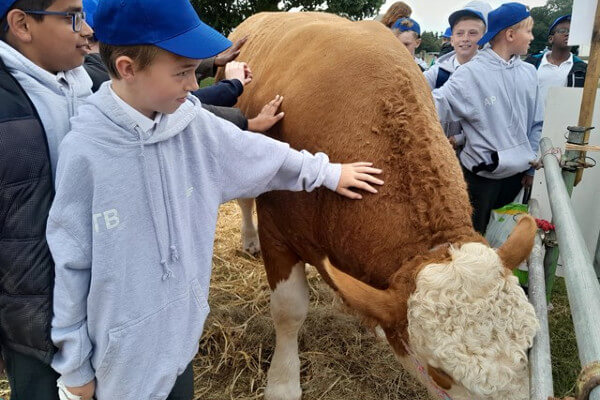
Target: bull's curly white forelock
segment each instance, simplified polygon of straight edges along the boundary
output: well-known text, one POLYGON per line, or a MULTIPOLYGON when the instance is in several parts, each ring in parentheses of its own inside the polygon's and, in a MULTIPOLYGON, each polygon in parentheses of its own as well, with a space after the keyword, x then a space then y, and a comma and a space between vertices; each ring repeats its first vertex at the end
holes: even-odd
POLYGON ((415 291, 408 300, 408 327, 410 348, 419 356, 427 360, 432 367, 441 368, 473 394, 486 399, 528 399, 528 368, 527 351, 539 326, 533 307, 528 301, 515 276, 506 270, 496 252, 489 247, 480 243, 467 243, 458 248, 450 248, 452 260, 445 264, 429 264, 418 273, 415 291))

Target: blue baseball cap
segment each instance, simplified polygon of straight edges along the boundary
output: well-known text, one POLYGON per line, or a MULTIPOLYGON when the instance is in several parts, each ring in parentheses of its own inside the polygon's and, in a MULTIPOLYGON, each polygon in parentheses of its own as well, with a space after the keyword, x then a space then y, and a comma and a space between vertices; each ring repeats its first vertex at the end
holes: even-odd
POLYGON ((442 35, 443 38, 450 38, 452 35, 452 28, 450 27, 448 27, 442 35))
POLYGON ((93 29, 94 29, 94 17, 96 10, 98 6, 98 0, 82 0, 83 8, 86 14, 85 20, 88 25, 93 29))
POLYGON ((571 15, 569 14, 570 15, 565 15, 557 18, 552 24, 549 28, 548 32, 548 36, 551 36, 553 31, 557 25, 565 21, 571 21, 571 15))
POLYGON ((218 54, 230 47, 232 43, 218 32, 200 20, 189 0, 101 0, 94 16, 94 26, 95 34, 99 41, 105 44, 120 46, 135 45, 153 45, 177 55, 193 59, 209 58, 218 54))
POLYGON ((393 24, 392 29, 397 29, 402 32, 407 31, 413 31, 417 33, 419 35, 421 34, 420 25, 414 20, 410 18, 401 18, 399 19, 393 24))
POLYGON ((475 17, 482 20, 486 24, 486 20, 483 14, 479 11, 473 8, 466 7, 462 9, 454 12, 449 16, 448 20, 452 29, 459 19, 466 16, 475 17))
POLYGON ((15 0, 0 0, 0 18, 3 18, 12 5, 17 1, 15 0))
POLYGON ((503 4, 499 7, 488 14, 488 30, 486 33, 478 43, 479 45, 483 45, 495 37, 498 33, 507 28, 516 24, 530 16, 530 13, 524 4, 513 2, 503 4))

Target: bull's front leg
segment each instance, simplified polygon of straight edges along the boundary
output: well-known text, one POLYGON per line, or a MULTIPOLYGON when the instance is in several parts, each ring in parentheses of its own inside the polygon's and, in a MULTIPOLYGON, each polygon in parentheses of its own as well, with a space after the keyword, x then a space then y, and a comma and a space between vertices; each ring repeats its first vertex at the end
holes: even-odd
POLYGON ((302 261, 293 266, 289 277, 277 284, 271 295, 271 312, 276 332, 276 347, 267 376, 268 380, 265 392, 265 400, 299 400, 303 396, 300 384, 300 362, 298 352, 298 333, 307 315, 309 302, 309 295, 305 272, 305 266, 302 261))
POLYGON ((242 215, 242 225, 241 229, 242 245, 243 250, 254 256, 258 256, 260 252, 260 242, 256 226, 254 222, 253 213, 255 202, 253 198, 237 199, 242 215))

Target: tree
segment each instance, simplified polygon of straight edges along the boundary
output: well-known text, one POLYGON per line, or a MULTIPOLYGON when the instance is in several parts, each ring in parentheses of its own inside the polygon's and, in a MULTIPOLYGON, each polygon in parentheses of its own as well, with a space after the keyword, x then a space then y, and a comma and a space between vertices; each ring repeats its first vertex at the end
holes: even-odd
POLYGON ((421 34, 421 44, 418 51, 433 52, 439 52, 441 48, 441 42, 439 38, 439 34, 435 32, 425 31, 421 34))
POLYGON ((353 20, 364 19, 375 15, 385 0, 330 0, 326 1, 320 0, 250 0, 190 0, 193 6, 203 21, 224 34, 228 34, 245 19, 254 14, 263 11, 287 11, 291 10, 310 11, 318 10, 337 14, 353 20))
POLYGON ((531 11, 531 15, 535 21, 533 30, 534 38, 529 49, 531 53, 537 53, 543 50, 548 43, 548 30, 552 23, 557 17, 570 14, 572 10, 573 0, 548 0, 548 2, 545 6, 532 8, 531 11))

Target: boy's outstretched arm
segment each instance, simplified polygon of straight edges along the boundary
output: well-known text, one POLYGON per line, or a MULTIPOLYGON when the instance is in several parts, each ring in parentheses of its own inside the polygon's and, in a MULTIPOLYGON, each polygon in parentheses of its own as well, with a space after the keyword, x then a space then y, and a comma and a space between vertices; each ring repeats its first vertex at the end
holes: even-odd
POLYGON ((468 71, 464 68, 459 68, 446 82, 442 87, 433 90, 432 94, 439 119, 442 125, 449 122, 457 122, 469 118, 472 113, 470 109, 470 100, 465 94, 464 86, 469 87, 468 82, 468 71))
MULTIPOLYGON (((203 138, 203 146, 215 155, 215 187, 220 190, 222 203, 237 198, 251 198, 272 190, 310 191, 323 186, 344 196, 354 199, 361 199, 362 195, 349 188, 354 188, 373 193, 378 191, 371 185, 379 185, 384 183, 373 175, 381 174, 381 170, 372 167, 370 163, 361 162, 343 165, 329 162, 328 156, 323 153, 312 154, 305 150, 299 151, 290 148, 289 144, 263 135, 242 131, 233 125, 209 113, 205 113, 198 123, 205 125, 200 128, 203 132, 208 132, 203 138)), ((280 96, 269 103, 275 113, 282 100, 280 96)))

